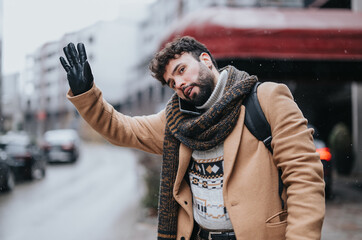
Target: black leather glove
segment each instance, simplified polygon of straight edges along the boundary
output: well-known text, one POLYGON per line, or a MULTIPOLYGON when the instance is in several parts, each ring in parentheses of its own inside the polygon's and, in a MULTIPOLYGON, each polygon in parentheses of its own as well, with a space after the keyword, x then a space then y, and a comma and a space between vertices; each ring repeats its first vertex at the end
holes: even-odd
POLYGON ((90 66, 87 60, 87 57, 84 44, 80 43, 77 44, 78 53, 73 43, 69 43, 63 50, 68 61, 68 64, 63 57, 60 57, 60 61, 63 67, 67 73, 67 77, 70 88, 74 95, 78 95, 87 91, 91 89, 93 85, 93 77, 90 66))

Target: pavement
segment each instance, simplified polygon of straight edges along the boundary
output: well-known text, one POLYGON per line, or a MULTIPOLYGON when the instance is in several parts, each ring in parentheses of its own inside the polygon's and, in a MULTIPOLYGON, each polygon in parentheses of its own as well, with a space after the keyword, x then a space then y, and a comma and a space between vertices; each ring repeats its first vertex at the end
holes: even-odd
POLYGON ((362 176, 348 176, 350 177, 335 176, 333 183, 333 194, 332 199, 327 200, 326 205, 326 214, 322 232, 322 240, 340 240, 344 239, 353 240, 362 240, 362 176))
MULTIPOLYGON (((347 177, 335 176, 333 182, 333 198, 326 200, 326 215, 322 230, 322 240, 362 240, 362 176, 351 176, 347 177)), ((132 229, 134 229, 133 234, 129 239, 152 240, 157 239, 157 217, 149 215, 145 209, 140 213, 136 222, 132 229)))
POLYGON ((154 214, 150 215, 146 209, 143 209, 139 214, 137 218, 137 220, 134 226, 133 227, 133 232, 128 239, 141 240, 153 240, 157 239, 157 218, 154 214))

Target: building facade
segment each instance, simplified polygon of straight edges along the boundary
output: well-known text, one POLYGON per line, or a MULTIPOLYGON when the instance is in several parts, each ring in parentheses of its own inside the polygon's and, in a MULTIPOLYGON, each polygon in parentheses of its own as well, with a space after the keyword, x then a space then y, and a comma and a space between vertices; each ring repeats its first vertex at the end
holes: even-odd
MULTIPOLYGON (((3 76, 2 71, 2 57, 3 53, 2 49, 3 33, 3 0, 0 0, 0 119, 2 116, 2 91, 3 93, 2 86, 2 80, 3 76)), ((0 131, 1 133, 3 129, 2 125, 3 125, 1 120, 0 123, 0 131)))
POLYGON ((109 22, 99 22, 82 30, 64 35, 59 41, 49 42, 43 45, 28 57, 24 74, 24 95, 22 98, 22 106, 25 114, 24 129, 33 134, 40 136, 47 130, 62 128, 78 128, 77 114, 74 108, 66 98, 66 94, 69 88, 65 72, 59 61, 59 56, 64 56, 63 47, 71 41, 76 45, 79 41, 86 45, 88 59, 91 65, 96 84, 102 89, 105 98, 108 102, 117 107, 123 99, 126 91, 126 81, 130 70, 135 63, 136 55, 135 45, 136 23, 120 19, 109 22))
POLYGON ((3 128, 4 132, 12 130, 16 131, 17 130, 22 130, 23 114, 22 116, 20 101, 21 97, 20 88, 20 73, 16 73, 12 74, 3 76, 2 81, 2 120, 3 128))

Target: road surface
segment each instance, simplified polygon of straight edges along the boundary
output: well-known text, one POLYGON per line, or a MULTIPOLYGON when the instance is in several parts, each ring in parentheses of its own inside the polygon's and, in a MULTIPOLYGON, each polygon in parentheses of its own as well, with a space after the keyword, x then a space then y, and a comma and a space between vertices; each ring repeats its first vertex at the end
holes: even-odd
POLYGON ((130 239, 134 229, 143 225, 134 225, 138 222, 140 215, 139 201, 143 191, 142 179, 140 175, 141 169, 137 164, 136 156, 131 150, 117 147, 106 144, 83 144, 80 160, 74 164, 54 164, 48 165, 46 177, 40 181, 22 182, 16 185, 13 193, 0 193, 0 240, 79 240, 83 239, 92 240, 130 239))

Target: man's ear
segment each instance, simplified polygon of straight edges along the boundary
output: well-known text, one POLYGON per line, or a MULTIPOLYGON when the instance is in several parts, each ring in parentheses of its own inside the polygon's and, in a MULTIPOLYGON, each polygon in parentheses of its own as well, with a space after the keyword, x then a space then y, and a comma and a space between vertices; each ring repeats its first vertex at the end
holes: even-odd
POLYGON ((211 58, 209 54, 205 52, 203 52, 199 57, 200 61, 204 63, 209 69, 212 69, 213 65, 211 58))

